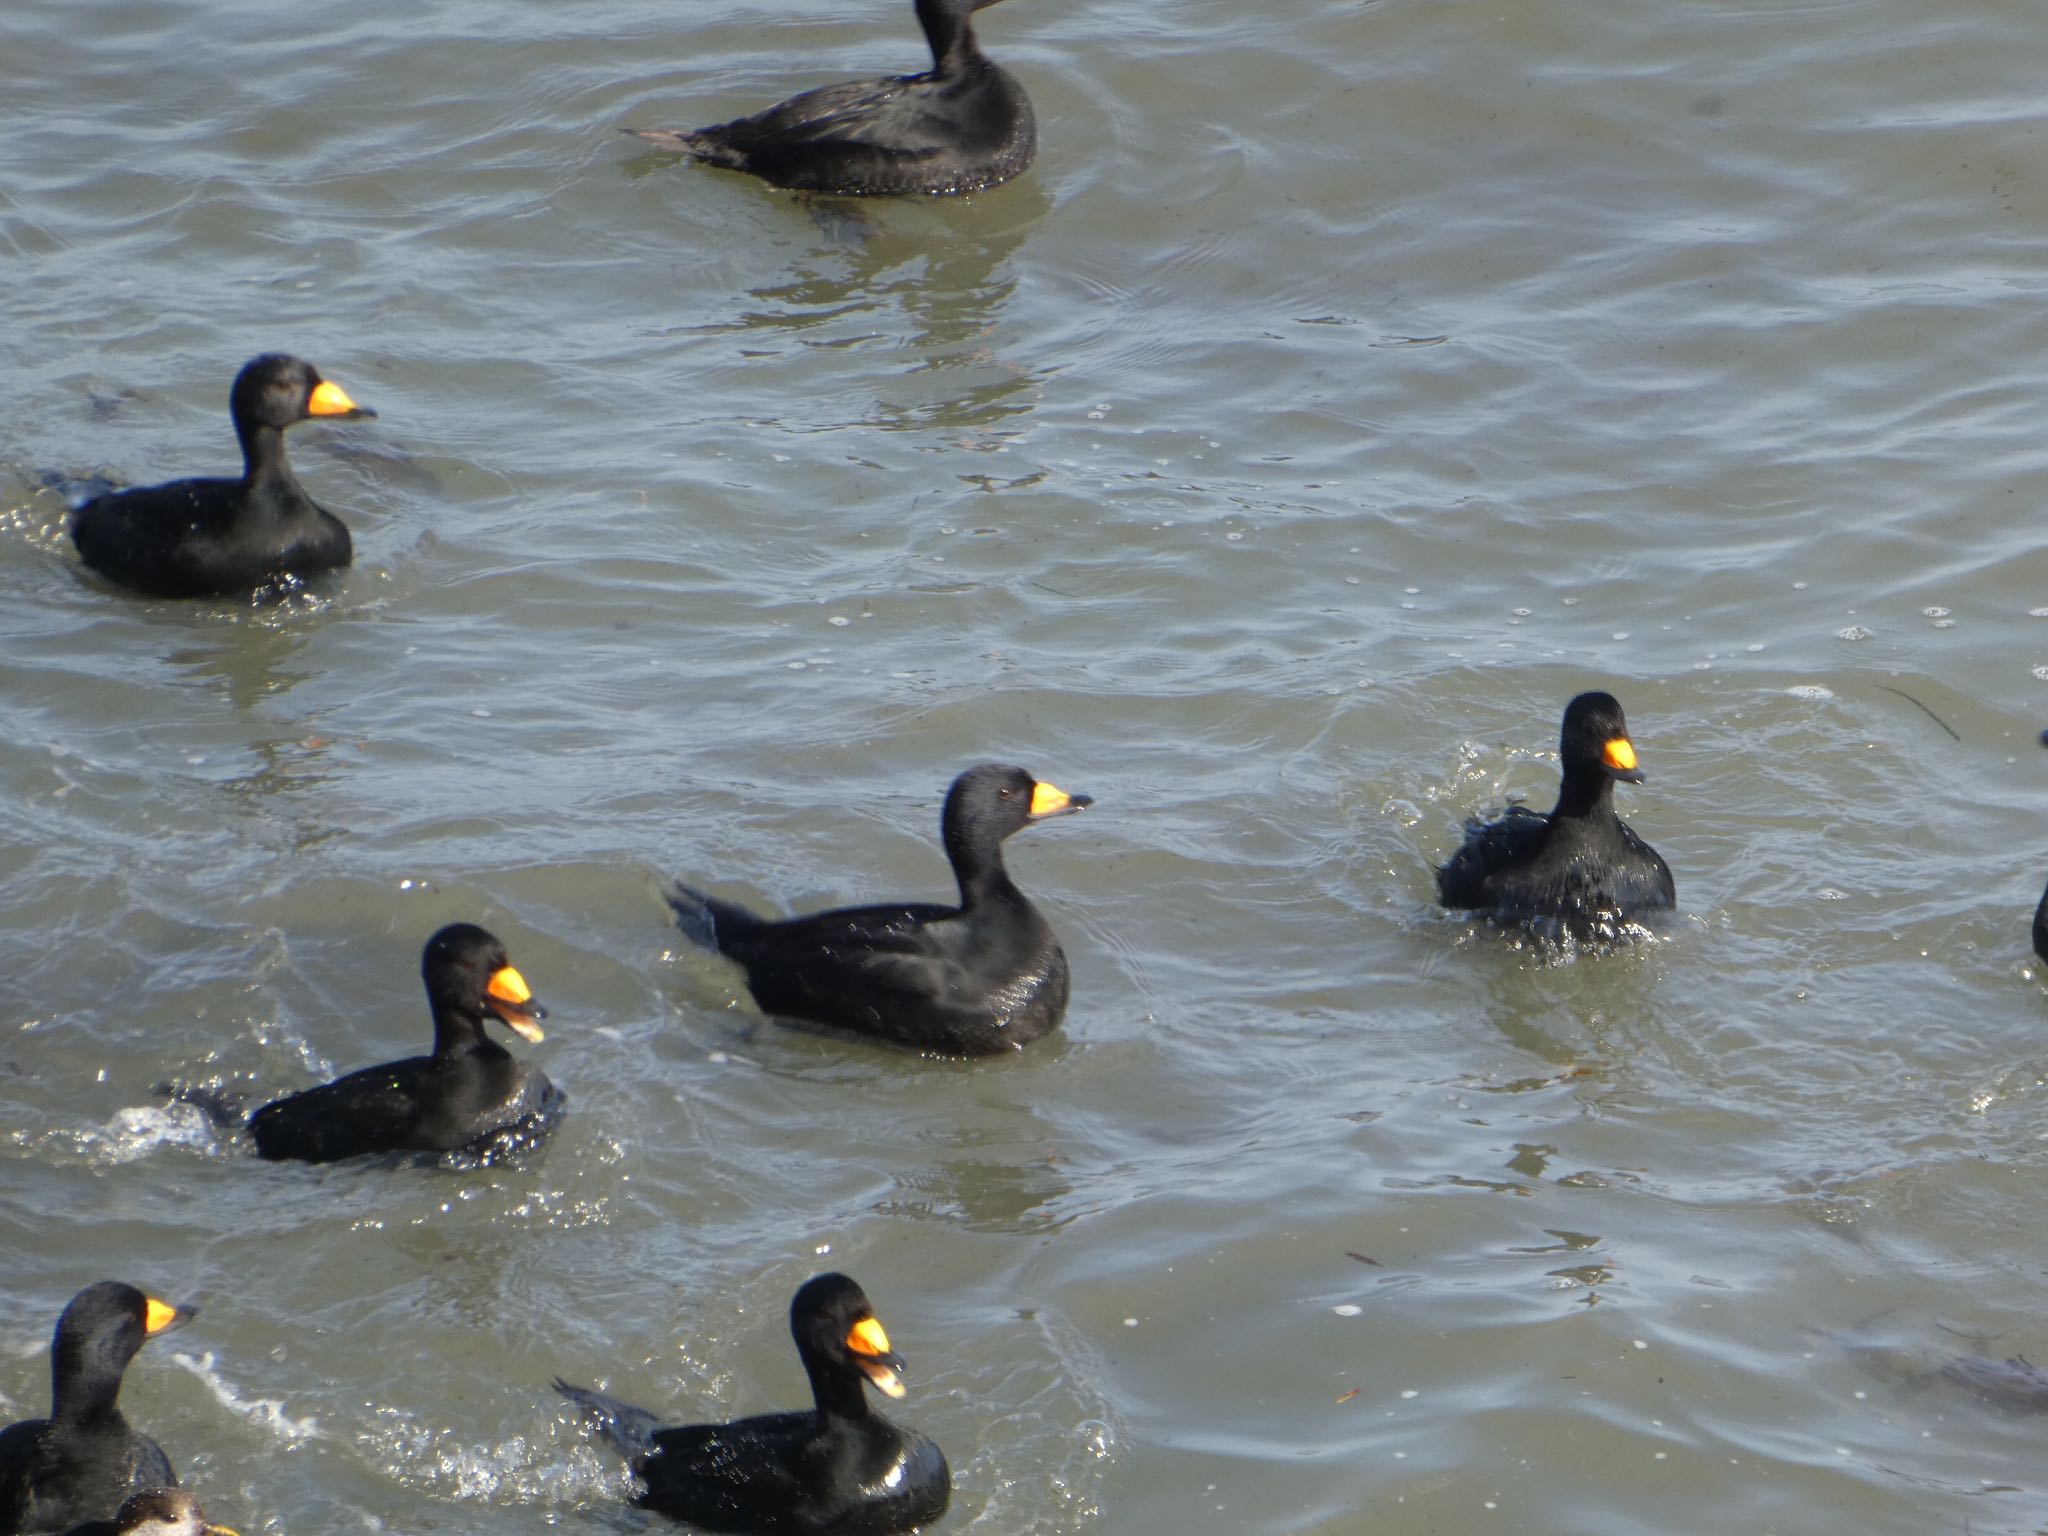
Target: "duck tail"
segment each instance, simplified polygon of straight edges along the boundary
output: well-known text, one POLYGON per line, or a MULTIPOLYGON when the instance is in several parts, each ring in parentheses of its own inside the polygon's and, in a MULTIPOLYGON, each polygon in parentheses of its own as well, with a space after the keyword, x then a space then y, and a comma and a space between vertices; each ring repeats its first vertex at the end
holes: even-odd
POLYGON ((666 891, 666 899, 683 934, 697 945, 716 951, 730 953, 733 944, 761 926, 763 920, 745 909, 719 899, 677 881, 666 891))
POLYGON ((647 1410, 629 1404, 593 1389, 575 1386, 558 1377, 553 1382, 554 1388, 582 1412, 586 1422, 613 1447, 628 1457, 638 1456, 651 1447, 654 1433, 659 1427, 657 1417, 647 1410))
POLYGON ((699 946, 714 950, 718 948, 717 920, 713 901, 708 895, 680 882, 675 882, 666 893, 666 900, 674 915, 678 926, 685 936, 699 946))

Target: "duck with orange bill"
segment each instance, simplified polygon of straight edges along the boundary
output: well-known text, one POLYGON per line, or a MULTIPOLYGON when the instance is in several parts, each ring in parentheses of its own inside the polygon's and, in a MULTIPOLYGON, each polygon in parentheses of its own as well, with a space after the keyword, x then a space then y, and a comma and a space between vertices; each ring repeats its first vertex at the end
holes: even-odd
POLYGON ((864 1389, 869 1384, 893 1399, 906 1396, 899 1373, 905 1368, 860 1286, 843 1274, 827 1273, 805 1282, 791 1302, 789 1324, 814 1397, 813 1408, 718 1423, 660 1428, 655 1414, 595 1391, 556 1380, 556 1389, 579 1407, 601 1435, 627 1458, 645 1486, 635 1503, 711 1532, 802 1533, 806 1536, 885 1536, 940 1519, 951 1500, 950 1470, 938 1446, 922 1433, 897 1426, 871 1408, 864 1389))
POLYGON ((177 1485, 170 1461, 154 1439, 129 1424, 117 1402, 126 1367, 147 1340, 189 1323, 196 1311, 156 1299, 130 1284, 103 1280, 80 1291, 63 1310, 55 1329, 51 1350, 52 1406, 49 1418, 19 1421, 0 1431, 0 1536, 68 1530, 78 1523, 112 1517, 132 1492, 177 1485))
POLYGON ((941 818, 942 840, 960 892, 959 905, 897 903, 839 909, 782 920, 766 918, 683 884, 674 885, 668 899, 685 934, 741 964, 754 998, 763 1012, 937 1055, 978 1056, 1021 1047, 1060 1025, 1071 991, 1068 962, 1051 926, 1009 877, 1000 845, 1025 826, 1078 811, 1093 803, 1088 795, 1071 795, 1013 765, 981 764, 957 776, 946 797, 941 818))
POLYGON ((463 1154, 486 1160, 538 1146, 561 1116, 566 1096, 534 1065, 521 1061, 485 1032, 485 1018, 495 1019, 531 1043, 544 1039, 538 1020, 546 1016, 498 938, 474 924, 458 923, 442 928, 426 943, 421 966, 436 1032, 432 1054, 370 1067, 264 1105, 250 1117, 249 1128, 261 1157, 322 1163, 375 1153, 463 1154))
POLYGON ((146 595, 179 598, 236 595, 287 590, 325 572, 348 567, 354 555, 348 527, 309 497, 289 466, 283 434, 289 426, 310 419, 352 419, 376 414, 355 404, 344 391, 299 358, 269 353, 244 365, 231 388, 230 411, 245 463, 241 478, 192 478, 107 494, 84 503, 72 514, 70 534, 84 564, 116 583, 146 595))
POLYGON ((1450 909, 1480 910, 1498 923, 1521 927, 1542 936, 1582 940, 1619 938, 1645 914, 1668 910, 1676 904, 1673 876, 1662 857, 1618 817, 1612 793, 1616 782, 1640 784, 1644 779, 1620 704, 1606 692, 1588 692, 1573 698, 1564 713, 1560 744, 1561 782, 1557 806, 1546 816, 1517 806, 1491 822, 1469 821, 1463 847, 1437 871, 1440 904, 1450 909))

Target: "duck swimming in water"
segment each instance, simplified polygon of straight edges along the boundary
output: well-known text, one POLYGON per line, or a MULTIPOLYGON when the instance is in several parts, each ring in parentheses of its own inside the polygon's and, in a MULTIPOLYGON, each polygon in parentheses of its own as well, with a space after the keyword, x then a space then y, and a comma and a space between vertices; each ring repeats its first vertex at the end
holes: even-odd
POLYGON ((768 919, 678 883, 668 897, 684 933, 741 963, 761 1010, 936 1054, 979 1056, 1020 1047, 1058 1027, 1067 1006, 1070 984, 1068 963, 1050 925, 1007 875, 1000 843, 1025 826, 1087 807, 1091 797, 1068 794, 1016 767, 985 763, 960 774, 948 792, 942 814, 942 839, 961 894, 958 907, 903 902, 834 910, 783 920, 768 919))
POLYGON ((1034 112, 1020 82, 981 53, 969 18, 994 0, 916 0, 916 12, 932 52, 933 68, 927 73, 848 82, 809 90, 756 114, 696 130, 626 130, 664 149, 689 155, 707 165, 749 173, 785 189, 844 195, 954 195, 993 187, 1019 174, 1032 161, 1036 145, 1034 112))
POLYGON ((209 1523, 197 1500, 189 1493, 177 1488, 158 1488, 134 1495, 124 1502, 113 1519, 87 1522, 73 1528, 65 1536, 238 1536, 232 1529, 209 1523))
POLYGON ((1675 886, 1666 862, 1619 818, 1612 803, 1615 782, 1643 782, 1621 707, 1611 695, 1595 691, 1574 697, 1564 713, 1560 745, 1562 777, 1557 805, 1547 816, 1516 806, 1491 823, 1469 822, 1464 846, 1437 871, 1440 904, 1448 908, 1480 910, 1500 923, 1582 939, 1618 936, 1620 926, 1644 914, 1674 906, 1675 886))
POLYGON ((791 1302, 790 1326, 814 1396, 812 1409, 756 1416, 727 1423, 662 1428, 651 1412, 557 1379, 555 1388, 584 1411, 602 1435, 627 1457, 646 1487, 635 1503, 710 1531, 745 1533, 801 1533, 805 1536, 885 1536, 940 1519, 950 1502, 950 1470, 938 1446, 920 1432, 898 1427, 870 1408, 864 1389, 868 1383, 894 1399, 905 1394, 898 1373, 904 1368, 860 1287, 844 1274, 828 1273, 805 1282, 791 1302))
POLYGON ((86 502, 72 514, 70 533, 84 563, 116 583, 148 595, 175 598, 233 595, 287 587, 352 563, 352 541, 346 526, 308 496, 289 466, 284 441, 286 427, 314 417, 345 419, 373 416, 301 359, 272 353, 245 364, 231 389, 230 408, 245 463, 242 478, 194 478, 112 493, 86 502))
POLYGON ((433 1054, 370 1067, 264 1105, 250 1116, 249 1129, 264 1159, 326 1162, 373 1153, 462 1153, 486 1159, 538 1145, 559 1118, 566 1098, 537 1067, 520 1061, 484 1031, 485 1016, 493 1017, 531 1043, 544 1039, 537 1021, 546 1016, 497 938, 477 925, 457 922, 438 931, 425 946, 421 967, 436 1031, 433 1054))
POLYGON ((20 1421, 0 1430, 0 1536, 67 1530, 78 1523, 112 1517, 132 1492, 176 1485, 177 1479, 165 1454, 150 1436, 132 1427, 119 1409, 118 1397, 127 1365, 148 1339, 185 1325, 196 1313, 156 1299, 128 1284, 103 1280, 78 1292, 60 1315, 52 1342, 52 1406, 50 1418, 20 1421))

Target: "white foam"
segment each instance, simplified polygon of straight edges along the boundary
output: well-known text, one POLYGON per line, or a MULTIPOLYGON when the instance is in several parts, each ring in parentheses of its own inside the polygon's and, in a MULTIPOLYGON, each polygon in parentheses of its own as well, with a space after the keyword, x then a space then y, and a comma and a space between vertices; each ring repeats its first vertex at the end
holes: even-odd
POLYGON ((142 1159, 163 1148, 175 1147, 210 1153, 217 1149, 217 1138, 205 1113, 195 1105, 176 1101, 166 1105, 126 1107, 119 1110, 101 1131, 84 1133, 81 1139, 83 1149, 98 1161, 123 1164, 142 1159))
POLYGON ((286 1413, 282 1400, 265 1398, 244 1399, 217 1370, 213 1352, 209 1351, 198 1355, 179 1352, 171 1355, 172 1361, 190 1372, 206 1386, 219 1403, 230 1411, 268 1431, 286 1444, 298 1444, 320 1435, 317 1420, 311 1416, 295 1420, 286 1413))

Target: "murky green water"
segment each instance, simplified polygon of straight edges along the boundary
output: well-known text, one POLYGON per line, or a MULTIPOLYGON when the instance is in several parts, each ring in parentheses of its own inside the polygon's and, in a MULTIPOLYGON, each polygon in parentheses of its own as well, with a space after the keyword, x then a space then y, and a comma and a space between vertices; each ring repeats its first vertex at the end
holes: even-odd
POLYGON ((955 1531, 2036 1532, 2048 1518, 2039 1425, 1930 1376, 1952 1354, 2047 1354, 2040 1191, 2047 1008, 2025 932, 2048 865, 2044 574, 2048 11, 2003 0, 1805 5, 1007 3, 981 17, 983 42, 1031 87, 1044 148, 1022 181, 967 203, 830 212, 633 149, 619 127, 712 120, 837 76, 917 63, 907 4, 240 6, 17 0, 2 11, 0 461, 0 1415, 43 1411, 49 1326, 76 1288, 115 1275, 203 1309, 137 1362, 125 1397, 217 1517, 246 1532, 620 1530, 623 1477, 546 1389, 557 1371, 699 1419, 801 1401, 782 1311, 803 1276, 832 1265, 861 1278, 912 1367, 902 1416, 936 1436, 956 1470, 955 1531), (1007 758, 1099 803, 1010 847, 1073 959, 1075 1002, 1065 1033, 1013 1061, 934 1065, 754 1025, 728 968, 676 940, 657 893, 669 873, 788 906, 945 892, 936 806, 957 768, 1007 758), (267 1167, 156 1092, 166 1080, 269 1095, 424 1044, 419 945, 457 917, 497 930, 554 1016, 539 1059, 572 1114, 538 1165, 481 1172, 267 1167), (79 574, 43 471, 149 480, 230 466, 226 384, 250 354, 304 354, 381 419, 292 437, 300 473, 354 528, 360 564, 322 599, 261 612, 127 600, 79 574), (1681 910, 1667 943, 1555 966, 1438 916, 1429 875, 1472 810, 1551 790, 1558 710, 1586 685, 1623 698, 1649 780, 1623 806, 1677 872, 1681 910))

